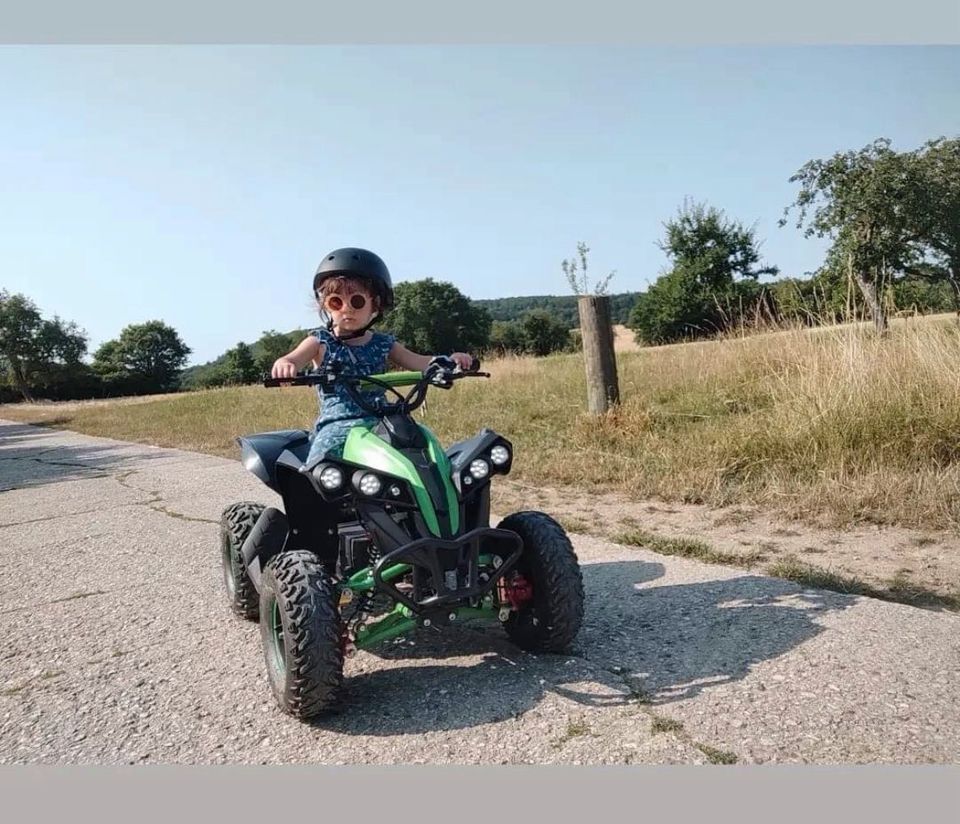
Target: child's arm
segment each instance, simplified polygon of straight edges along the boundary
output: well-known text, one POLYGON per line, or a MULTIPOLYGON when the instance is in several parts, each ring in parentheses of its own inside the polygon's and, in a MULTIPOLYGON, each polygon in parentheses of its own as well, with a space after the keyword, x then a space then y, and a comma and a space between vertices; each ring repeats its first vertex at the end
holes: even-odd
MULTIPOLYGON (((404 369, 423 371, 427 367, 434 356, 430 355, 422 355, 411 351, 398 342, 395 342, 388 353, 389 360, 404 369)), ((455 352, 449 356, 464 370, 469 369, 473 361, 473 357, 468 353, 455 352)))
POLYGON ((298 371, 312 361, 318 364, 322 361, 325 347, 316 337, 310 336, 304 339, 296 348, 289 353, 279 358, 274 362, 271 373, 272 378, 281 378, 294 377, 298 371))

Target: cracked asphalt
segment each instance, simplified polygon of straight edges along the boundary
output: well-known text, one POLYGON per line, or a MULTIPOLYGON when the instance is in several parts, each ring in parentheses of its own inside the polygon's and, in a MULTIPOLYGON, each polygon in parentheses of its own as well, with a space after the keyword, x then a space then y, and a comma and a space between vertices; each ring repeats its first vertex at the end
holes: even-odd
POLYGON ((217 550, 220 510, 238 499, 277 504, 276 496, 231 460, 0 422, 0 763, 545 763, 958 762, 960 758, 960 616, 803 588, 787 582, 573 535, 587 592, 585 623, 570 656, 533 656, 514 649, 497 625, 465 625, 443 633, 425 631, 347 660, 347 701, 340 713, 304 725, 277 710, 267 685, 257 625, 232 616, 225 604, 217 550))

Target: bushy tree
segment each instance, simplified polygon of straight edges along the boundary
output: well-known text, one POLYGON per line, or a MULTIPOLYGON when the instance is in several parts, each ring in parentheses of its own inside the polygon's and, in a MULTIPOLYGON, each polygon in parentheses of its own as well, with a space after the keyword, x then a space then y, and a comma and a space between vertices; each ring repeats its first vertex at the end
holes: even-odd
POLYGON ((242 385, 253 383, 258 380, 261 371, 255 361, 250 347, 242 341, 226 353, 222 372, 226 383, 242 385))
POLYGON ((252 351, 256 367, 259 373, 269 373, 274 362, 280 357, 286 354, 296 347, 307 333, 303 330, 297 330, 287 333, 281 333, 274 330, 266 330, 262 335, 252 346, 252 351))
POLYGON ((542 356, 557 352, 572 351, 575 347, 574 338, 566 323, 555 317, 548 310, 528 310, 521 319, 512 321, 493 321, 488 349, 499 354, 509 353, 542 356))
POLYGON ((405 345, 415 351, 426 353, 447 353, 451 351, 475 352, 485 349, 489 343, 492 321, 486 310, 474 306, 453 284, 428 278, 423 280, 399 283, 395 288, 395 307, 384 317, 383 328, 391 332, 405 345))
POLYGON ((945 280, 933 282, 917 279, 905 279, 896 282, 892 288, 892 303, 898 311, 922 314, 954 311, 956 306, 956 295, 952 283, 945 280))
POLYGON ((213 388, 224 386, 229 383, 223 360, 200 365, 184 372, 181 377, 180 388, 188 391, 213 388))
POLYGON ((191 350, 181 339, 177 331, 158 319, 141 324, 130 324, 122 330, 118 339, 107 341, 99 347, 94 356, 93 369, 102 376, 112 392, 146 393, 171 391, 178 387, 179 375, 191 350))
POLYGON ((924 249, 921 265, 907 270, 908 274, 933 284, 946 283, 951 291, 954 307, 960 314, 960 138, 939 138, 928 142, 910 156, 910 166, 913 182, 909 189, 911 199, 905 206, 910 232, 910 243, 924 249))
POLYGON ((879 331, 887 328, 883 297, 897 281, 909 278, 950 285, 956 306, 960 311, 960 139, 937 139, 912 152, 894 152, 888 139, 881 138, 856 151, 838 152, 829 158, 808 161, 790 180, 801 185, 796 201, 786 208, 782 225, 791 210, 796 209, 798 228, 804 228, 804 235, 831 238, 832 244, 825 267, 836 280, 841 272, 858 287, 879 331))
POLYGON ((629 320, 629 327, 634 331, 638 342, 645 344, 660 344, 692 337, 698 337, 716 331, 715 318, 717 313, 709 292, 688 269, 682 266, 677 266, 660 277, 647 290, 639 295, 629 320))
POLYGON ((51 397, 71 397, 90 384, 90 374, 81 361, 87 349, 87 337, 74 323, 64 321, 55 316, 52 320, 44 320, 36 306, 27 296, 0 291, 0 366, 11 384, 25 400, 31 400, 36 395, 51 397))
POLYGON ((524 351, 535 356, 544 356, 551 353, 565 351, 571 349, 571 339, 569 327, 545 310, 531 310, 525 314, 521 322, 524 344, 524 351))
POLYGON ((521 322, 517 320, 511 321, 493 321, 488 346, 489 350, 501 354, 511 353, 520 354, 525 350, 525 341, 524 330, 521 322))
POLYGON ((778 273, 775 266, 759 266, 761 260, 754 230, 726 218, 721 210, 703 204, 687 201, 676 216, 665 223, 665 236, 659 247, 671 258, 672 268, 658 278, 650 288, 639 295, 628 324, 635 332, 638 340, 645 343, 663 343, 712 333, 728 327, 746 313, 752 313, 761 292, 756 282, 761 275, 778 273))

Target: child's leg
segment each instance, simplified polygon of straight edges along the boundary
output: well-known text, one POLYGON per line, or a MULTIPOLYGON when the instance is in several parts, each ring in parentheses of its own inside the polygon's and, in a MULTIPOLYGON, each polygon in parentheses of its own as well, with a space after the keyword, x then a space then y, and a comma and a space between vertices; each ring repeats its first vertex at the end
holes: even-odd
POLYGON ((325 455, 332 457, 341 457, 345 440, 350 428, 350 423, 342 421, 333 421, 325 424, 320 424, 314 436, 306 461, 307 465, 325 455))

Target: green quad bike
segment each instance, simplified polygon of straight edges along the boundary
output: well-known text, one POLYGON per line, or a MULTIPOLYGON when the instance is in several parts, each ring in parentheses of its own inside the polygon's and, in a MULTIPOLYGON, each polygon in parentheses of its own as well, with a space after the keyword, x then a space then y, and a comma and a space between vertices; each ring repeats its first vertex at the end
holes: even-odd
POLYGON ((447 358, 436 358, 424 372, 392 372, 359 379, 327 371, 264 381, 264 386, 342 385, 358 405, 378 421, 372 425, 359 424, 350 431, 341 458, 323 457, 306 465, 311 435, 304 430, 285 430, 240 437, 243 465, 283 498, 284 511, 250 502, 235 503, 222 512, 221 553, 227 597, 235 614, 259 620, 269 682, 282 710, 303 720, 335 707, 342 692, 344 657, 420 627, 438 628, 469 619, 499 620, 513 643, 527 651, 563 652, 579 631, 583 613, 583 584, 577 558, 564 528, 543 512, 523 511, 509 515, 494 528, 490 526, 490 477, 509 473, 514 455, 510 441, 488 429, 443 451, 437 437, 410 414, 424 402, 429 386, 449 389, 457 378, 484 376, 477 361, 465 372, 447 358), (371 402, 363 393, 381 389, 393 395, 371 402), (412 386, 406 396, 397 389, 412 386))

